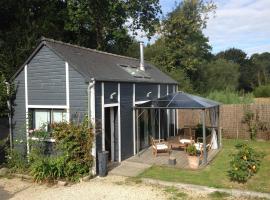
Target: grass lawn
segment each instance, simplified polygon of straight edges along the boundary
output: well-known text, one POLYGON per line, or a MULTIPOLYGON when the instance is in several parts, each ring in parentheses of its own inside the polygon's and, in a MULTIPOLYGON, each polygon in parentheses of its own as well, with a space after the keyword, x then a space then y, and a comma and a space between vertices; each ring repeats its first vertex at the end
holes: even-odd
POLYGON ((223 148, 212 162, 208 166, 203 169, 199 170, 193 170, 179 169, 166 167, 154 166, 139 175, 139 177, 148 178, 158 179, 166 181, 179 182, 195 184, 208 186, 220 188, 233 188, 251 190, 262 192, 270 192, 270 142, 249 141, 237 140, 228 140, 223 139, 223 148), (232 153, 235 151, 234 145, 239 142, 243 142, 248 144, 257 150, 264 151, 266 155, 263 160, 262 164, 258 173, 250 179, 244 184, 240 184, 235 182, 231 182, 227 174, 227 170, 229 169, 230 155, 232 153))

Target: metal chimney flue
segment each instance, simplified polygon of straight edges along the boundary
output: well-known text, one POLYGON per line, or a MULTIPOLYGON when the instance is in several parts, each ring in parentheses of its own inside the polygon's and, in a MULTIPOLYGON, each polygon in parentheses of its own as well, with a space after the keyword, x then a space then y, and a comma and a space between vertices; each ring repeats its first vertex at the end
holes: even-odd
POLYGON ((140 42, 140 70, 145 71, 144 62, 144 42, 140 42))

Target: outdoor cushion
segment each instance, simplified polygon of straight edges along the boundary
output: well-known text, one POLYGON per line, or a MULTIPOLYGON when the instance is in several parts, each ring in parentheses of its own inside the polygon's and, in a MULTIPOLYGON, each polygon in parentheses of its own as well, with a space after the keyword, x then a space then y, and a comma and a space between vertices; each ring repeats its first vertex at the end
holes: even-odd
POLYGON ((191 142, 191 140, 189 139, 180 139, 180 143, 186 144, 184 143, 186 143, 190 144, 191 142))
POLYGON ((194 146, 195 146, 197 151, 200 151, 202 146, 203 146, 203 143, 195 143, 194 146))
POLYGON ((168 146, 165 144, 157 144, 157 145, 153 147, 155 148, 156 146, 157 150, 164 150, 168 149, 168 146))

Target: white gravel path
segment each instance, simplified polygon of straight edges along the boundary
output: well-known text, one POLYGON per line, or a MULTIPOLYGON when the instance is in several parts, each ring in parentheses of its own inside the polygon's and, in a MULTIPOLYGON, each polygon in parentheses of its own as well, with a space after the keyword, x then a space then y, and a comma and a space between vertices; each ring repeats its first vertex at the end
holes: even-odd
MULTIPOLYGON (((192 199, 196 199, 205 200, 210 198, 205 192, 196 192, 185 189, 180 189, 173 193, 164 192, 165 188, 160 186, 144 184, 145 183, 137 183, 130 181, 126 177, 110 175, 104 178, 95 178, 88 182, 83 182, 67 186, 57 186, 59 185, 50 186, 43 184, 38 184, 21 180, 17 178, 8 179, 6 178, 0 178, 0 200, 12 199, 21 200, 59 200, 104 200, 147 200, 192 199), (180 193, 180 196, 174 196, 179 193, 180 193)), ((232 196, 225 199, 236 200, 232 196)), ((246 199, 244 198, 236 198, 239 199, 246 199)))
POLYGON ((161 190, 157 187, 149 186, 143 186, 143 188, 140 184, 130 183, 126 183, 125 180, 127 178, 116 176, 109 176, 105 178, 96 178, 88 182, 84 182, 76 184, 69 186, 49 186, 37 184, 25 181, 21 181, 20 179, 12 179, 0 178, 0 200, 11 199, 21 199, 19 200, 27 199, 27 200, 31 199, 54 200, 54 199, 77 200, 91 199, 100 200, 106 199, 107 200, 113 200, 117 199, 122 200, 131 199, 138 200, 161 199, 167 199, 166 194, 161 190))

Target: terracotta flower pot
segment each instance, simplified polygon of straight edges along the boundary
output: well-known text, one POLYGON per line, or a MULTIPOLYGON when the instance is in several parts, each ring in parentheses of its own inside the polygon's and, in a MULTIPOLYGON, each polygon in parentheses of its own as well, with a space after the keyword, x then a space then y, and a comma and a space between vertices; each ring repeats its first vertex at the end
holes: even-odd
POLYGON ((199 165, 199 160, 197 156, 188 156, 189 167, 192 169, 197 169, 199 165))

